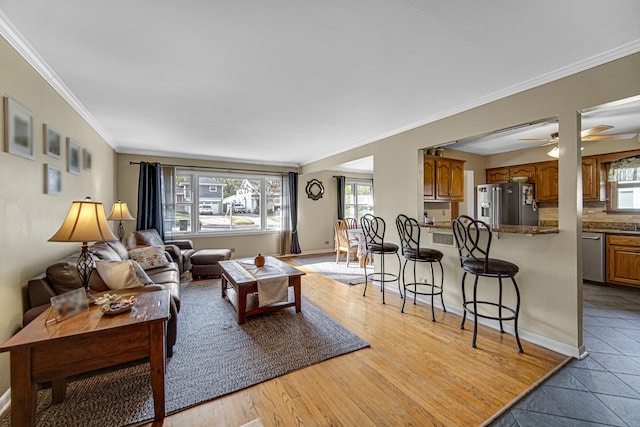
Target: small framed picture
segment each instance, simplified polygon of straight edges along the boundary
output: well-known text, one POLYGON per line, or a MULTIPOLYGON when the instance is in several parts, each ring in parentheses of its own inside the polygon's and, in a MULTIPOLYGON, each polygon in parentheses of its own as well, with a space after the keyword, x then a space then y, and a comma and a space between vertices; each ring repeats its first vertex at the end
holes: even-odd
POLYGON ((80 174, 81 148, 79 143, 71 138, 67 137, 67 169, 69 173, 80 174))
POLYGON ((88 309, 87 297, 84 288, 80 288, 73 291, 58 295, 50 298, 52 309, 56 322, 60 322, 72 316, 88 309))
POLYGON ((91 170, 92 166, 92 157, 91 152, 86 149, 83 149, 83 168, 86 170, 91 170))
POLYGON ((61 156, 61 135, 57 132, 47 124, 43 124, 44 140, 44 153, 49 156, 53 158, 59 159, 61 156))
POLYGON ((62 193, 62 173, 61 169, 52 165, 46 164, 44 166, 44 172, 45 182, 44 186, 46 194, 54 195, 58 195, 62 193))
POLYGON ((33 115, 28 109, 9 97, 4 97, 4 110, 5 148, 7 152, 25 158, 34 160, 33 115))

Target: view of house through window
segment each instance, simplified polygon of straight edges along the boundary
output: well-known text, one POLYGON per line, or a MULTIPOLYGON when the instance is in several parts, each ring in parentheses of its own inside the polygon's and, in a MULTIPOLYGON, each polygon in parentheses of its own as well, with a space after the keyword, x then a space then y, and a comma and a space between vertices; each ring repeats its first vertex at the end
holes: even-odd
MULTIPOLYGON (((227 174, 176 169, 175 174, 174 202, 175 208, 175 218, 165 222, 165 232, 171 231, 175 234, 192 234, 240 232, 278 231, 281 227, 280 221, 281 207, 281 176, 270 176, 227 174)), ((165 208, 165 214, 170 210, 165 208)))
POLYGON ((345 182, 345 195, 344 218, 356 218, 359 224, 361 217, 368 213, 373 214, 373 182, 370 180, 351 180, 347 179, 345 182))

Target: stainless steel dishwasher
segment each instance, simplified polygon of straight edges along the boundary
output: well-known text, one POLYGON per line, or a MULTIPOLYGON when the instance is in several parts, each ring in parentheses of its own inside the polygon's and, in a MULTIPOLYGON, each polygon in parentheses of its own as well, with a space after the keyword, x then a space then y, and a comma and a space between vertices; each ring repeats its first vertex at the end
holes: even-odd
POLYGON ((583 279, 589 281, 603 283, 606 281, 605 276, 605 237, 604 233, 599 233, 583 232, 582 236, 583 254, 583 279))

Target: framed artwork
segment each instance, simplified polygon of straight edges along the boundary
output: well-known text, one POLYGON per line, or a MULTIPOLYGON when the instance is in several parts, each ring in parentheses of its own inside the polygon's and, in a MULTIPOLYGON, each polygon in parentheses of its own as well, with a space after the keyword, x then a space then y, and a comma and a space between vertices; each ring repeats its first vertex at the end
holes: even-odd
POLYGON ((305 190, 309 198, 313 200, 318 200, 322 197, 324 192, 324 188, 321 181, 314 179, 310 180, 312 181, 308 181, 305 190))
POLYGON ((91 152, 86 149, 83 149, 83 168, 86 170, 91 170, 92 168, 92 157, 91 152))
POLYGON ((61 143, 62 143, 60 134, 48 125, 44 123, 43 127, 44 137, 44 153, 49 156, 58 159, 62 156, 61 155, 62 150, 61 143))
POLYGON ((52 165, 46 164, 44 166, 44 174, 45 182, 44 186, 46 194, 57 195, 62 194, 62 173, 61 169, 52 165))
POLYGON ((68 172, 75 174, 80 174, 81 148, 79 143, 71 138, 67 137, 67 168, 68 172))
POLYGON ((4 123, 5 135, 5 148, 7 152, 25 158, 34 160, 33 114, 23 106, 9 97, 4 97, 4 103, 5 119, 4 123))
POLYGON ((72 316, 88 309, 87 297, 84 288, 80 288, 73 291, 58 295, 50 298, 52 309, 56 322, 60 322, 72 316))

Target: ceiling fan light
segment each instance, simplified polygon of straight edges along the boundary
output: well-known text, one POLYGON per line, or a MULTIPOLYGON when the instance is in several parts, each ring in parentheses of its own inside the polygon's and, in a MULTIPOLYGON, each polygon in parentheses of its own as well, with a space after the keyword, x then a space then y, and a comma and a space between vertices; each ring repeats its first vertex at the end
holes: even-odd
MULTIPOLYGON (((558 146, 556 146, 546 154, 550 156, 550 157, 557 158, 559 158, 559 150, 558 146)), ((585 150, 583 149, 585 148, 581 146, 581 151, 585 150)))

